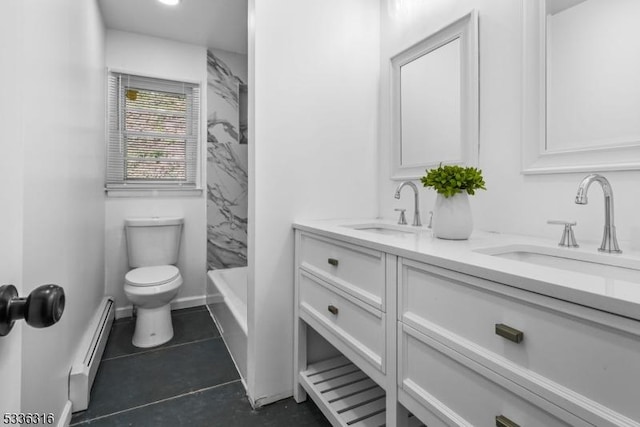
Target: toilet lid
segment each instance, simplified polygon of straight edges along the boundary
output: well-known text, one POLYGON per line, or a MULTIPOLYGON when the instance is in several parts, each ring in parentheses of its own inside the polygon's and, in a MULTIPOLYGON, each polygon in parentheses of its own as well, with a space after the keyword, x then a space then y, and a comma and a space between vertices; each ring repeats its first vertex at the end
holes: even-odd
POLYGON ((177 278, 180 274, 178 268, 172 265, 164 265, 160 266, 145 267, 137 268, 128 272, 125 277, 125 282, 132 286, 138 286, 142 287, 147 286, 155 286, 167 283, 177 278))

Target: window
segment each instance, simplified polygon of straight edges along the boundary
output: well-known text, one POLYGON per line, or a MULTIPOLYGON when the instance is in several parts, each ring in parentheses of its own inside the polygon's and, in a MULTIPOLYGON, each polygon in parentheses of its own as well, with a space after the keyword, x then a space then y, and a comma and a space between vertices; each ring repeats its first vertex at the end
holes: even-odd
POLYGON ((200 92, 199 86, 195 84, 144 77, 111 72, 108 78, 108 139, 106 188, 111 189, 196 189, 199 144, 200 92))

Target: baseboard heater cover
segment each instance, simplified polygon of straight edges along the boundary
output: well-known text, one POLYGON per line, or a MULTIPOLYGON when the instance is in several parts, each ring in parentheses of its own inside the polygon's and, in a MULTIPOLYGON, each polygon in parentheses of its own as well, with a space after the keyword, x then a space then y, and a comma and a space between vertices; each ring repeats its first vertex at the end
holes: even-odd
POLYGON ((69 399, 72 403, 72 412, 87 410, 90 399, 90 393, 114 319, 115 307, 113 298, 109 297, 105 297, 99 306, 84 336, 71 369, 69 380, 69 399))

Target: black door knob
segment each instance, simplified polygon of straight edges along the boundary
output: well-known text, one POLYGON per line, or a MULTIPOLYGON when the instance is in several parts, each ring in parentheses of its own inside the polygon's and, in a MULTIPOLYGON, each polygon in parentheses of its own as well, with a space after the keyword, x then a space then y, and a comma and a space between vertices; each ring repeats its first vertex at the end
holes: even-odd
POLYGON ((6 285, 0 286, 0 336, 4 336, 8 334, 12 328, 16 320, 24 319, 31 327, 42 328, 50 326, 59 321, 63 313, 65 305, 65 296, 63 288, 52 284, 40 286, 32 291, 27 298, 19 298, 16 288, 12 285, 6 285))

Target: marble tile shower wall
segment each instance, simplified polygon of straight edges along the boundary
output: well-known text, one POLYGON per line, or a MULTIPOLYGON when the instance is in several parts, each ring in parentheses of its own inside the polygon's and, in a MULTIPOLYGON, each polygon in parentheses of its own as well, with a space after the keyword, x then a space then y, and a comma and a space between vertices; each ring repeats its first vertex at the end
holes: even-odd
POLYGON ((209 50, 207 56, 208 83, 207 89, 207 269, 216 269, 246 266, 247 250, 248 178, 248 159, 246 110, 243 106, 246 96, 246 85, 229 66, 209 50))

